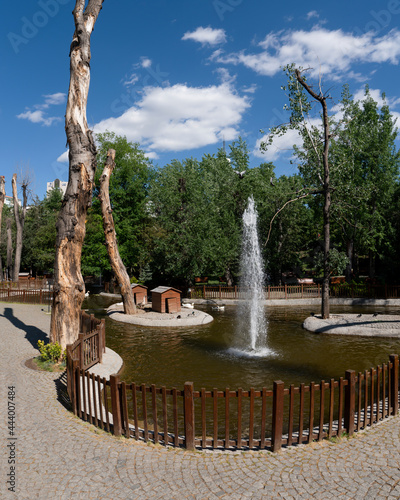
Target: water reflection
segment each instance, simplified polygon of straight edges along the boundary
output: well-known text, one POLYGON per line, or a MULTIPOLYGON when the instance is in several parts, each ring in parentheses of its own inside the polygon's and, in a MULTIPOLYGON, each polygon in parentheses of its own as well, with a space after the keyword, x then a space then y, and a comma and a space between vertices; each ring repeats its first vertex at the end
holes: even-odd
MULTIPOLYGON (((176 328, 154 328, 135 326, 117 322, 106 318, 106 344, 122 356, 125 364, 120 378, 128 382, 147 383, 181 388, 186 381, 193 381, 196 388, 235 388, 264 387, 271 388, 274 380, 283 380, 286 385, 339 378, 349 368, 361 371, 387 361, 390 353, 400 353, 400 340, 363 337, 350 337, 319 335, 308 332, 301 327, 302 323, 314 308, 308 306, 296 308, 276 307, 266 309, 268 324, 268 345, 274 353, 263 356, 239 356, 232 348, 232 342, 235 332, 235 307, 227 307, 223 313, 206 310, 215 317, 212 323, 198 327, 176 328)), ((398 308, 368 308, 332 307, 332 312, 371 314, 375 311, 398 314, 398 308)), ((98 297, 90 297, 83 304, 99 317, 104 317, 103 307, 108 306, 111 302, 98 297)))

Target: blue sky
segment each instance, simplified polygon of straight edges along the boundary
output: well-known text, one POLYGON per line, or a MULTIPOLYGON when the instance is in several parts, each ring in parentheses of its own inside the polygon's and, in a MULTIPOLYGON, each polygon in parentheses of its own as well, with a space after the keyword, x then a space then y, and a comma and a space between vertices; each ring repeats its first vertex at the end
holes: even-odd
MULTIPOLYGON (((394 117, 399 113, 400 0, 376 1, 338 1, 315 5, 289 0, 281 3, 259 0, 123 1, 105 0, 92 36, 91 83, 88 102, 88 122, 95 131, 113 130, 139 144, 156 165, 162 166, 175 158, 200 157, 205 153, 216 153, 225 138, 227 145, 240 135, 246 140, 251 153, 251 167, 270 160, 276 165, 276 174, 294 174, 297 166, 289 164, 289 148, 297 139, 292 134, 284 138, 265 155, 259 153, 260 132, 286 120, 283 106, 286 100, 281 87, 286 82, 281 66, 291 62, 314 69, 315 75, 321 73, 325 88, 330 88, 332 108, 340 98, 342 84, 348 83, 354 95, 362 97, 364 85, 368 83, 376 100, 384 90, 394 117)), ((69 79, 69 48, 74 28, 72 13, 75 0, 21 0, 2 4, 2 37, 0 61, 3 78, 0 106, 2 149, 0 175, 5 175, 7 195, 11 194, 12 173, 28 167, 34 176, 32 191, 41 198, 46 194, 46 182, 56 179, 68 180, 64 118, 69 79)))

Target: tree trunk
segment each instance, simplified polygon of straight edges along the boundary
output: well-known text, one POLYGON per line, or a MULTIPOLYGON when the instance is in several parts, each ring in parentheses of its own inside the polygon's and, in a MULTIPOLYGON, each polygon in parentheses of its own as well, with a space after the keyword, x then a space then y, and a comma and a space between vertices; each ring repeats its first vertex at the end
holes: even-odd
POLYGON ((17 174, 13 174, 12 181, 13 205, 14 211, 14 215, 16 226, 16 237, 15 256, 13 270, 13 281, 18 283, 19 277, 21 257, 23 242, 23 231, 26 213, 27 201, 27 186, 24 182, 22 185, 23 197, 23 203, 21 212, 18 202, 17 183, 17 174))
POLYGON ((7 242, 7 279, 12 281, 13 277, 13 271, 12 267, 13 257, 12 233, 12 220, 9 216, 6 220, 7 242))
POLYGON ((232 286, 233 284, 233 277, 229 265, 225 270, 225 280, 227 284, 227 286, 232 286))
POLYGON ((346 282, 350 283, 352 279, 353 265, 353 255, 354 241, 350 240, 346 242, 346 254, 348 259, 348 263, 346 266, 345 274, 346 282))
MULTIPOLYGON (((2 213, 5 200, 5 178, 4 176, 0 176, 0 233, 1 231, 2 213)), ((3 267, 2 263, 1 254, 0 256, 0 282, 4 281, 3 267)))
POLYGON ((369 278, 374 279, 376 274, 376 263, 375 254, 371 251, 369 251, 369 278))
POLYGON ((326 97, 322 93, 318 94, 304 81, 299 70, 297 68, 295 72, 297 80, 313 98, 320 102, 322 107, 323 115, 324 141, 323 158, 324 175, 323 182, 324 204, 323 213, 324 235, 324 254, 323 277, 322 292, 321 315, 323 319, 329 318, 330 311, 329 296, 330 265, 329 262, 330 238, 330 215, 331 195, 330 180, 329 163, 328 159, 330 136, 328 112, 326 101, 326 97))
POLYGON ((69 151, 69 180, 57 223, 56 255, 54 269, 54 299, 51 320, 50 338, 52 342, 57 341, 64 348, 78 338, 79 328, 79 314, 84 297, 84 283, 81 272, 81 254, 85 233, 85 222, 88 208, 91 203, 94 178, 96 166, 96 148, 92 134, 87 125, 86 110, 90 78, 90 37, 104 0, 89 0, 85 9, 85 0, 76 0, 74 11, 75 30, 70 50, 70 80, 65 121, 65 126, 69 151))
POLYGON ((115 150, 111 149, 107 151, 107 157, 102 174, 100 178, 100 183, 99 198, 101 206, 106 245, 111 266, 119 284, 121 292, 124 308, 124 312, 129 315, 136 314, 137 311, 131 286, 128 274, 119 253, 109 194, 109 183, 111 175, 115 167, 115 150))

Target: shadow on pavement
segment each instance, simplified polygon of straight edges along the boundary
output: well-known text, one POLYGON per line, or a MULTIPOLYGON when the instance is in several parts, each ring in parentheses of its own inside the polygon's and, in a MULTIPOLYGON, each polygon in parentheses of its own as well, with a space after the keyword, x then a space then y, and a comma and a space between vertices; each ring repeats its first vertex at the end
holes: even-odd
POLYGON ((33 325, 28 325, 15 316, 12 307, 6 307, 2 316, 7 319, 17 328, 25 332, 25 338, 30 342, 32 346, 36 349, 38 348, 38 341, 41 340, 47 343, 48 341, 48 336, 46 332, 40 329, 33 325))

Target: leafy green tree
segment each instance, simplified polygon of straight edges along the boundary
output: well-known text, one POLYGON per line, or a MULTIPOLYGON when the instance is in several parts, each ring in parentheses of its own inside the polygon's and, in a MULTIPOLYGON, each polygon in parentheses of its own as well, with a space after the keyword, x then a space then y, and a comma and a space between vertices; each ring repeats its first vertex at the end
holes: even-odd
MULTIPOLYGON (((115 160, 116 166, 110 181, 110 195, 120 255, 130 275, 134 274, 138 275, 143 267, 148 263, 150 250, 148 237, 149 227, 152 223, 151 214, 151 208, 148 203, 148 195, 150 184, 153 175, 153 166, 137 143, 131 143, 124 137, 119 136, 111 132, 106 132, 95 137, 99 145, 98 162, 98 168, 96 174, 96 185, 104 167, 107 151, 113 148, 116 152, 115 160)), ((99 188, 95 188, 93 202, 87 221, 87 232, 82 253, 82 267, 87 271, 97 272, 110 270, 106 250, 104 246, 104 235, 102 227, 100 203, 97 197, 99 188)))
POLYGON ((56 227, 56 223, 62 200, 62 190, 52 189, 43 200, 36 199, 27 212, 24 228, 24 234, 23 239, 24 243, 22 257, 22 267, 26 269, 31 269, 33 273, 39 275, 53 270, 55 255, 56 227))
POLYGON ((398 181, 399 167, 399 153, 395 145, 397 129, 384 98, 381 110, 371 96, 367 86, 364 98, 361 102, 355 102, 345 85, 343 90, 341 104, 342 124, 337 126, 335 135, 332 141, 331 160, 332 165, 331 178, 333 187, 332 200, 332 217, 340 229, 341 236, 344 243, 349 263, 346 272, 348 280, 351 278, 354 255, 368 255, 370 263, 369 270, 370 277, 375 276, 375 258, 389 252, 394 230, 390 214, 390 209, 398 181))
POLYGON ((202 273, 205 269, 210 256, 206 235, 209 229, 207 203, 203 196, 201 172, 197 160, 193 159, 188 159, 181 162, 175 160, 158 171, 153 182, 150 197, 155 226, 154 231, 152 258, 152 265, 155 277, 168 283, 180 281, 189 285, 192 278, 202 273))

